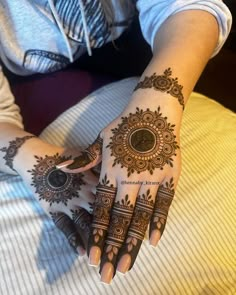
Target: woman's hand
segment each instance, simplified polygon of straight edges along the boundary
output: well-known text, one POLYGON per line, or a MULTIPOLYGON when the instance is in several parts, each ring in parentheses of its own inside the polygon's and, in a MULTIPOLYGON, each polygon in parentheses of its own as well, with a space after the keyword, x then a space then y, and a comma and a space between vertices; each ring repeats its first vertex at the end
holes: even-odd
POLYGON ((57 227, 64 233, 67 238, 69 243, 78 255, 84 255, 88 245, 89 228, 90 228, 92 219, 91 214, 93 210, 93 206, 96 187, 99 179, 96 174, 89 170, 83 173, 75 174, 71 174, 65 173, 57 169, 55 166, 62 162, 78 155, 78 151, 70 150, 65 150, 59 147, 48 144, 31 135, 24 135, 26 136, 16 138, 10 141, 7 147, 1 148, 5 154, 4 158, 8 167, 19 173, 25 182, 30 188, 47 214, 51 217, 57 227))
POLYGON ((174 106, 169 104, 160 103, 155 99, 149 99, 149 108, 145 107, 146 103, 138 96, 133 98, 122 114, 102 130, 96 141, 73 160, 66 161, 57 167, 65 172, 76 173, 86 170, 96 165, 102 160, 102 165, 99 183, 95 200, 91 234, 89 238, 89 254, 90 264, 98 265, 101 258, 100 271, 103 282, 109 283, 117 270, 124 273, 132 267, 136 258, 146 231, 150 223, 149 237, 151 245, 156 246, 164 230, 167 218, 168 211, 172 201, 179 176, 181 162, 180 158, 179 139, 180 118, 182 114, 182 107, 173 102, 174 106))

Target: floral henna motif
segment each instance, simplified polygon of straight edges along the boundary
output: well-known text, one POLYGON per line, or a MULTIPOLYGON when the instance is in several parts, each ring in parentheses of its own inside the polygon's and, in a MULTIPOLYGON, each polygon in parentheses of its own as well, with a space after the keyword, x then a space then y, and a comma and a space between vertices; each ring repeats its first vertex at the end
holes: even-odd
POLYGON ((107 175, 106 175, 98 185, 97 188, 96 196, 93 209, 93 218, 89 240, 88 255, 92 246, 96 246, 103 250, 104 242, 108 228, 110 219, 110 215, 113 204, 116 194, 117 189, 113 186, 107 178, 107 175))
POLYGON ((116 264, 117 256, 120 248, 121 248, 126 236, 131 220, 134 208, 134 207, 129 198, 127 194, 124 199, 115 203, 112 209, 111 220, 108 232, 105 246, 104 251, 101 262, 100 271, 102 270, 103 266, 106 262, 110 262, 114 265, 116 264))
POLYGON ((81 246, 84 247, 83 243, 78 234, 74 226, 73 222, 66 214, 62 213, 54 213, 50 212, 51 217, 58 229, 63 232, 67 239, 70 245, 74 250, 77 254, 78 253, 76 249, 81 246))
POLYGON ((157 229, 160 233, 160 235, 162 235, 165 227, 168 213, 171 204, 175 193, 174 186, 174 182, 172 177, 169 182, 167 182, 159 187, 157 194, 157 199, 156 199, 154 211, 151 224, 150 225, 150 236, 152 232, 152 231, 157 229))
POLYGON ((6 161, 5 164, 14 171, 16 171, 13 167, 13 163, 14 157, 15 157, 17 153, 19 148, 28 140, 35 137, 34 135, 29 135, 21 138, 18 138, 18 137, 14 140, 9 142, 9 146, 8 147, 4 147, 0 149, 0 151, 5 152, 6 152, 5 156, 2 158, 6 161))
POLYGON ((28 171, 32 176, 32 186, 35 187, 35 191, 39 196, 39 200, 43 200, 50 203, 51 206, 54 203, 62 203, 67 206, 68 199, 69 200, 80 197, 78 191, 80 190, 81 186, 85 184, 83 178, 83 174, 73 174, 65 173, 57 169, 56 165, 69 159, 70 158, 63 157, 58 154, 53 156, 49 156, 41 157, 35 156, 37 163, 34 167, 34 169, 28 171))
POLYGON ((138 89, 153 88, 158 91, 165 92, 178 99, 178 100, 180 104, 183 108, 184 110, 184 98, 182 92, 183 86, 179 85, 178 82, 178 78, 171 78, 172 72, 171 68, 169 68, 165 70, 163 75, 156 75, 156 73, 149 77, 146 76, 143 81, 140 81, 137 85, 134 90, 135 91, 138 89))
POLYGON ((99 134, 98 136, 94 143, 84 150, 81 155, 75 158, 73 163, 67 166, 68 169, 75 169, 86 166, 87 165, 91 162, 95 160, 96 158, 102 154, 103 139, 102 139, 99 134))
POLYGON ((144 111, 137 108, 137 109, 135 114, 130 113, 128 117, 122 117, 122 123, 118 124, 118 128, 112 129, 113 136, 110 138, 111 142, 107 145, 111 150, 111 156, 115 157, 113 165, 119 164, 123 167, 126 167, 128 171, 128 177, 135 172, 139 173, 143 171, 148 171, 153 174, 154 169, 158 168, 162 169, 165 164, 172 166, 173 161, 172 157, 176 155, 176 149, 179 148, 175 139, 176 137, 173 132, 175 126, 167 122, 167 118, 163 117, 159 107, 155 112, 148 110, 144 111))
POLYGON ((154 206, 154 202, 153 198, 150 193, 150 190, 147 190, 146 194, 139 195, 137 199, 134 212, 125 243, 122 247, 119 254, 119 259, 126 253, 130 254, 131 258, 131 263, 129 269, 131 269, 134 263, 140 248, 150 221, 153 211, 154 206))

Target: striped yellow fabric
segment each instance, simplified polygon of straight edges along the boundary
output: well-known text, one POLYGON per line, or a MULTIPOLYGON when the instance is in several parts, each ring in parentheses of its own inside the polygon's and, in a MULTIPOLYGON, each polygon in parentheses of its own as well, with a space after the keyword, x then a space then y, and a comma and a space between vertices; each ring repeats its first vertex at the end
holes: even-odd
MULTIPOLYGON (((164 234, 157 248, 149 247, 147 239, 143 244, 133 269, 125 277, 117 274, 111 286, 105 286, 99 282, 98 269, 88 266, 86 258, 76 258, 67 244, 66 240, 45 214, 19 177, 10 177, 0 173, 0 234, 1 238, 0 249, 0 294, 19 295, 45 294, 62 295, 124 294, 147 295, 223 294, 236 294, 236 131, 236 115, 212 100, 199 94, 193 93, 185 110, 181 129, 182 173, 172 205, 164 234)), ((101 129, 120 113, 127 103, 134 87, 137 82, 137 78, 130 78, 104 87, 93 93, 78 104, 63 114, 41 134, 43 139, 55 144, 71 147, 85 147, 94 140, 101 129)))

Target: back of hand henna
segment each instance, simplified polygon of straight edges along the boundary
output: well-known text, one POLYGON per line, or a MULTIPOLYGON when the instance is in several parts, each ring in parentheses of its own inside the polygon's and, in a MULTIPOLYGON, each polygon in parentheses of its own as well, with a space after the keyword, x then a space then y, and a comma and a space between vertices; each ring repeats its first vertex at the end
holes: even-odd
POLYGON ((157 91, 165 92, 178 99, 178 100, 180 104, 183 108, 184 110, 184 98, 182 92, 183 86, 179 85, 178 82, 178 78, 171 78, 172 72, 171 68, 169 68, 165 70, 163 75, 158 75, 155 73, 149 77, 146 76, 143 81, 140 81, 137 85, 134 90, 135 91, 139 89, 152 88, 156 90, 157 91))
POLYGON ((168 123, 166 117, 163 117, 159 107, 156 111, 144 110, 137 108, 136 113, 131 113, 126 117, 121 117, 122 121, 116 128, 112 129, 113 135, 110 142, 107 146, 111 149, 111 156, 115 157, 113 164, 113 166, 119 164, 123 167, 126 167, 128 172, 128 176, 136 172, 138 173, 145 171, 149 171, 151 175, 155 169, 158 168, 162 170, 166 164, 172 166, 173 158, 176 154, 176 150, 179 148, 175 139, 176 137, 173 132, 175 125, 168 123))

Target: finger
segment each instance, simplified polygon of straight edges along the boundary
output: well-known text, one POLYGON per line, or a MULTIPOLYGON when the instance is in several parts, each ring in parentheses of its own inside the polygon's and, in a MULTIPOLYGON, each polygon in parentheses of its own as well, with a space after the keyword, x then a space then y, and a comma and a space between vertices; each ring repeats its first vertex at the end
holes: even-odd
POLYGON ((101 281, 108 284, 110 283, 115 274, 116 264, 118 255, 121 248, 125 240, 126 235, 131 221, 134 209, 135 201, 138 193, 139 187, 137 185, 133 187, 129 187, 129 194, 127 194, 127 190, 123 185, 122 190, 118 190, 117 195, 111 213, 111 218, 107 236, 103 251, 100 268, 101 281))
POLYGON ((88 245, 89 264, 95 266, 99 264, 100 259, 106 236, 109 224, 111 211, 116 194, 117 189, 107 178, 106 174, 99 183, 97 187, 97 190, 94 205, 93 214, 93 218, 91 228, 88 245))
POLYGON ((76 253, 80 255, 81 256, 83 256, 85 252, 84 250, 84 246, 83 242, 76 229, 73 223, 73 222, 66 214, 62 213, 50 213, 51 216, 56 226, 66 237, 70 245, 76 253))
POLYGON ((166 223, 168 212, 175 193, 174 186, 174 181, 172 177, 169 181, 164 182, 160 185, 158 190, 153 214, 152 219, 150 225, 149 238, 150 236, 150 244, 155 247, 160 239, 163 233, 166 223))
POLYGON ((95 141, 90 145, 83 151, 82 151, 80 155, 71 160, 61 163, 57 165, 57 168, 60 169, 65 172, 70 173, 79 173, 86 170, 90 169, 100 163, 102 158, 102 154, 103 140, 100 136, 100 134, 99 134, 95 141))
POLYGON ((74 225, 83 243, 84 249, 84 253, 86 249, 87 251, 88 243, 89 233, 92 221, 92 217, 85 209, 81 208, 76 208, 78 209, 71 210, 72 214, 72 220, 74 221, 74 225))
POLYGON ((125 273, 132 268, 137 256, 143 240, 149 224, 153 212, 156 193, 157 191, 157 185, 147 189, 143 186, 142 186, 137 199, 134 212, 130 226, 124 243, 119 253, 117 269, 120 273, 125 273))

